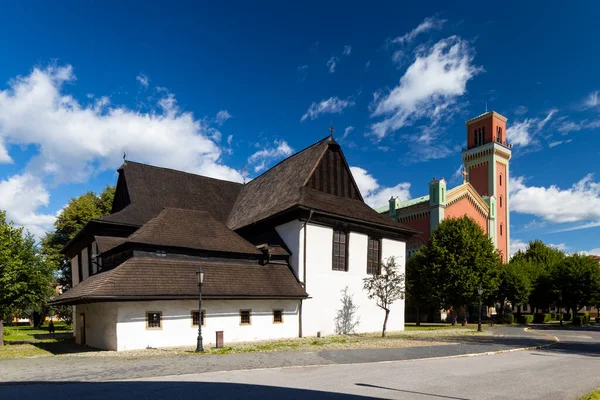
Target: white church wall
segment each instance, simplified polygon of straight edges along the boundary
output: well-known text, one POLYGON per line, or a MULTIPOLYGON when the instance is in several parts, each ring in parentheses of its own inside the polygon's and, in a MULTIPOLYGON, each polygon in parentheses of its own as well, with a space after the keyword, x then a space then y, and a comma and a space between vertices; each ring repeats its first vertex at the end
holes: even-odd
MULTIPOLYGON (((92 303, 90 304, 84 304, 75 306, 76 311, 74 321, 79 322, 81 314, 85 314, 85 344, 91 347, 102 349, 117 350, 117 335, 116 331, 117 315, 117 303, 92 303)), ((74 333, 78 343, 82 343, 81 331, 80 326, 74 325, 74 333)))
MULTIPOLYGON (((384 318, 384 311, 376 306, 375 300, 368 300, 366 292, 363 288, 363 279, 367 277, 367 235, 354 232, 350 232, 348 244, 348 271, 332 271, 332 251, 333 229, 309 223, 307 234, 307 271, 306 290, 310 297, 303 302, 303 336, 312 336, 320 332, 325 335, 335 333, 335 321, 336 311, 341 308, 341 291, 347 286, 349 291, 358 307, 357 313, 360 321, 356 332, 373 332, 381 330, 384 318)), ((405 243, 392 240, 382 239, 382 261, 392 255, 396 256, 399 268, 404 272, 405 262, 405 243)), ((388 324, 388 331, 404 330, 404 300, 398 300, 392 307, 388 324)))
POLYGON ((79 255, 77 255, 71 259, 71 263, 72 283, 72 287, 75 287, 79 282, 78 260, 79 255))
POLYGON ((81 251, 82 267, 82 281, 88 278, 89 277, 88 256, 88 251, 87 247, 81 251))
POLYGON ((303 274, 303 225, 302 221, 294 220, 276 227, 275 229, 291 252, 290 264, 297 278, 302 280, 303 274))
MULTIPOLYGON (((223 331, 225 344, 234 342, 298 337, 298 300, 205 300, 202 306, 206 313, 205 324, 202 329, 204 346, 215 345, 217 331, 223 331), (251 310, 251 325, 242 325, 240 322, 240 310, 251 310), (273 323, 273 310, 283 310, 283 323, 273 323)), ((118 350, 143 349, 149 347, 195 346, 197 341, 198 327, 192 325, 192 311, 198 311, 198 302, 194 300, 169 300, 164 301, 130 302, 119 302, 117 325, 118 350), (146 312, 162 312, 161 329, 147 329, 146 312)))

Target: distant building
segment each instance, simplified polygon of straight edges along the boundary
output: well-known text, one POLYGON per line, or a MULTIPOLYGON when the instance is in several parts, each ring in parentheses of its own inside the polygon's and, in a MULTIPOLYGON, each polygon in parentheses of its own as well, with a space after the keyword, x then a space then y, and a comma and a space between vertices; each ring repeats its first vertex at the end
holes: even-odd
MULTIPOLYGON (((405 265, 406 243, 417 231, 379 214, 365 204, 338 143, 330 136, 288 158, 246 184, 223 181, 193 174, 127 161, 121 166, 111 215, 89 222, 62 251, 71 258, 73 287, 50 303, 74 305, 74 332, 78 343, 104 349, 123 350, 173 346, 193 346, 196 342, 198 325, 202 323, 205 343, 215 343, 216 332, 223 331, 225 342, 286 338, 334 333, 337 310, 341 309, 341 291, 347 287, 358 308, 358 332, 379 331, 385 315, 363 289, 363 280, 375 271, 379 263, 394 255, 402 273, 405 265), (202 311, 198 309, 198 290, 196 272, 200 266, 205 270, 202 311)), ((388 330, 404 330, 404 300, 393 303, 388 330)))

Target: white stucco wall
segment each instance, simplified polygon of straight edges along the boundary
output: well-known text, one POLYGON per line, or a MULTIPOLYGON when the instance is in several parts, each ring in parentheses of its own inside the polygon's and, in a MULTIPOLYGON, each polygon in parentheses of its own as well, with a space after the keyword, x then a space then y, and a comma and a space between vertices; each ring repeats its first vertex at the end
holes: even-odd
MULTIPOLYGON (((309 336, 316 335, 318 331, 325 335, 335 333, 335 321, 336 311, 341 308, 341 291, 347 286, 349 291, 358 307, 358 314, 360 322, 357 328, 357 332, 373 332, 381 330, 385 314, 383 310, 377 307, 374 300, 369 300, 363 288, 363 279, 367 277, 367 235, 354 232, 350 232, 348 244, 348 271, 332 271, 332 251, 333 229, 309 223, 307 230, 307 268, 306 289, 310 297, 303 302, 303 336, 309 336)), ((393 255, 403 274, 405 269, 405 242, 382 239, 382 261, 393 255)), ((404 299, 393 303, 387 327, 389 331, 404 330, 404 299)), ((287 240, 282 236, 283 241, 287 240)))
MULTIPOLYGON (((206 300, 201 307, 206 311, 205 324, 203 328, 203 344, 214 345, 216 338, 216 331, 224 331, 225 344, 232 342, 298 337, 298 300, 253 300, 249 301, 237 300, 206 300), (251 309, 251 325, 240 325, 240 310, 251 309), (283 323, 273 323, 273 312, 276 308, 284 310, 283 323)), ((118 350, 142 349, 150 347, 194 346, 197 340, 198 326, 192 326, 192 312, 199 308, 196 300, 171 300, 169 301, 125 302, 117 302, 118 312, 116 330, 118 350), (162 312, 162 329, 146 329, 146 312, 162 312)))
MULTIPOLYGON (((116 334, 117 312, 117 303, 93 303, 74 306, 76 310, 74 321, 79 322, 81 314, 85 314, 85 341, 88 346, 101 349, 117 350, 117 338, 116 334)), ((80 326, 73 325, 77 343, 82 343, 80 326)))
POLYGON ((303 232, 303 221, 295 220, 276 227, 276 230, 291 252, 290 264, 296 276, 299 280, 303 280, 303 245, 304 241, 303 232))
POLYGON ((88 258, 88 254, 87 247, 81 251, 82 265, 82 281, 88 278, 89 276, 88 258))
POLYGON ((78 257, 80 256, 76 256, 71 259, 71 263, 72 283, 72 287, 75 287, 79 282, 78 261, 78 257))

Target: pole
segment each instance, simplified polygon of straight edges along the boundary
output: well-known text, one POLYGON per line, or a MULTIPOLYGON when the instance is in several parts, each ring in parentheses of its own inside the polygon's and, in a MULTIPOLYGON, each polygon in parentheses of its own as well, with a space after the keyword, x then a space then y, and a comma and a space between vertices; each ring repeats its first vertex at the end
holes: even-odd
POLYGON ((199 326, 198 331, 197 345, 196 352, 202 352, 204 351, 203 347, 202 328, 202 285, 203 284, 199 283, 199 305, 198 326, 199 326))
POLYGON ((482 302, 481 293, 479 296, 479 300, 478 325, 478 332, 480 332, 482 331, 481 318, 481 314, 482 302))
POLYGON ((560 324, 561 328, 563 325, 563 321, 562 304, 562 295, 560 295, 559 300, 559 308, 558 313, 559 311, 560 324))

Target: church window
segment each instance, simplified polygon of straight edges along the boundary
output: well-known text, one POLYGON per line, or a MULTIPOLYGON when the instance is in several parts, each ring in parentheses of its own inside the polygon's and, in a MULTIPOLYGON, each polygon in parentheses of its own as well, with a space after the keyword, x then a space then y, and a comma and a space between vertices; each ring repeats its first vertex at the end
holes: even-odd
POLYGON ((148 312, 147 311, 146 316, 147 329, 161 329, 162 325, 161 327, 162 313, 160 312, 148 312))
POLYGON ((369 237, 368 240, 368 247, 367 270, 367 274, 374 274, 379 273, 380 256, 381 240, 369 237))
POLYGON ((497 129, 497 136, 496 141, 500 143, 502 142, 501 137, 502 139, 502 128, 498 126, 497 129))
POLYGON ((499 204, 502 209, 503 206, 503 196, 500 196, 499 199, 499 204))
POLYGON ((283 310, 279 309, 277 310, 273 310, 273 323, 283 323, 283 310))
POLYGON ((500 235, 503 235, 503 226, 504 225, 500 224, 500 235))
POLYGON ((501 173, 499 176, 499 183, 501 187, 502 185, 502 180, 503 178, 501 173))
POLYGON ((347 233, 341 230, 334 230, 333 241, 333 246, 332 269, 339 271, 348 271, 347 258, 347 233))
MULTIPOLYGON (((192 311, 192 326, 198 326, 200 317, 200 313, 197 311, 192 311)), ((202 326, 205 326, 205 317, 206 311, 204 310, 202 310, 201 316, 201 320, 202 326)))
POLYGON ((251 323, 251 310, 240 310, 240 325, 250 325, 251 323))

